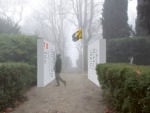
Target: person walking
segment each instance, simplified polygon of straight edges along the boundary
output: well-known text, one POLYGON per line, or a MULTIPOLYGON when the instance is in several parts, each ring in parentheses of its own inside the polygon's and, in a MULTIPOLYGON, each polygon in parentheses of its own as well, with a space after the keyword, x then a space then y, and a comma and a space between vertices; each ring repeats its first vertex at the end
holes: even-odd
POLYGON ((66 81, 62 79, 60 75, 61 71, 62 62, 61 59, 61 55, 59 54, 58 53, 56 57, 55 68, 55 76, 57 85, 55 86, 60 86, 60 82, 61 82, 65 85, 63 86, 66 86, 66 81))

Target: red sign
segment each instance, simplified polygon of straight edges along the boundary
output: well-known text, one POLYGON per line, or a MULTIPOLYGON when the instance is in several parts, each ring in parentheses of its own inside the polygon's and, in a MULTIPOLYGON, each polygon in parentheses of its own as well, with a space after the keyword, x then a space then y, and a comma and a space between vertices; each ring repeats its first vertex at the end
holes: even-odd
POLYGON ((47 49, 48 49, 48 43, 46 42, 44 42, 44 48, 47 49))

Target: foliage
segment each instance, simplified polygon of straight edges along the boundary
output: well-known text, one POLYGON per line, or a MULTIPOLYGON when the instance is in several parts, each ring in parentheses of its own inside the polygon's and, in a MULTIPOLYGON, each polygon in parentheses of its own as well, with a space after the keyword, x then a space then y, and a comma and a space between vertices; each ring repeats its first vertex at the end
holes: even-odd
POLYGON ((12 34, 16 34, 20 33, 20 27, 16 24, 10 19, 8 18, 5 19, 5 18, 0 17, 0 33, 12 34))
POLYGON ((107 40, 107 62, 124 62, 128 63, 129 62, 129 58, 133 56, 134 58, 134 59, 133 63, 136 64, 149 65, 150 63, 150 50, 149 52, 150 48, 150 40, 149 36, 145 37, 137 37, 129 38, 117 39, 107 40))
POLYGON ((138 0, 137 13, 138 11, 137 15, 136 28, 137 35, 150 35, 150 12, 149 14, 150 10, 150 1, 148 0, 138 0))
POLYGON ((99 81, 103 90, 105 99, 106 99, 108 105, 112 107, 113 110, 118 112, 119 113, 149 113, 150 111, 150 107, 149 109, 150 103, 150 66, 142 66, 123 64, 98 64, 96 68, 98 76, 99 81))
POLYGON ((102 21, 103 27, 103 37, 107 39, 111 39, 120 37, 124 38, 122 37, 128 37, 130 35, 129 31, 130 31, 127 21, 128 20, 127 13, 127 8, 128 0, 105 0, 104 4, 103 15, 102 13, 103 17, 102 21))
POLYGON ((3 108, 8 107, 15 107, 14 102, 19 99, 23 96, 24 96, 24 92, 30 87, 36 83, 36 70, 35 66, 32 66, 28 64, 24 63, 1 63, 0 66, 0 112, 3 108))
POLYGON ((0 37, 0 62, 25 62, 27 63, 36 65, 37 47, 37 42, 37 38, 33 36, 16 35, 11 35, 1 34, 0 37))

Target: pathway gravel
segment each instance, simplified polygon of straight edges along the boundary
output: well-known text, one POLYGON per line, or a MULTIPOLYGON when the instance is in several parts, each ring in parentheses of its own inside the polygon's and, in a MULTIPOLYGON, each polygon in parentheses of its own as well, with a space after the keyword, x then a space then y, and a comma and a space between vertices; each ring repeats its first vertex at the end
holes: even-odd
POLYGON ((40 88, 34 87, 30 89, 27 93, 28 100, 26 101, 13 111, 12 113, 104 113, 104 107, 102 99, 102 93, 101 89, 94 84, 89 80, 87 79, 87 75, 79 74, 68 73, 66 74, 61 74, 62 78, 66 80, 67 82, 66 88, 62 83, 59 87, 56 87, 56 82, 54 81, 45 87, 44 88, 40 88))

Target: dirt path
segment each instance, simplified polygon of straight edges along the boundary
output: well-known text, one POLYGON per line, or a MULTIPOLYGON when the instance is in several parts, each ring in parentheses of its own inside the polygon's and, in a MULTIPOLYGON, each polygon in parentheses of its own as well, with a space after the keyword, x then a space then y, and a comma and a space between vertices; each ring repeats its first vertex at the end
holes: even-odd
POLYGON ((101 91, 99 87, 98 87, 87 79, 87 76, 79 74, 62 74, 62 78, 63 78, 67 81, 67 85, 65 88, 63 84, 62 83, 60 87, 56 87, 56 82, 54 81, 47 86, 43 88, 39 88, 35 87, 30 90, 27 94, 28 98, 28 100, 17 108, 16 107, 15 111, 11 113, 104 113, 103 111, 104 107, 102 102, 101 91))

